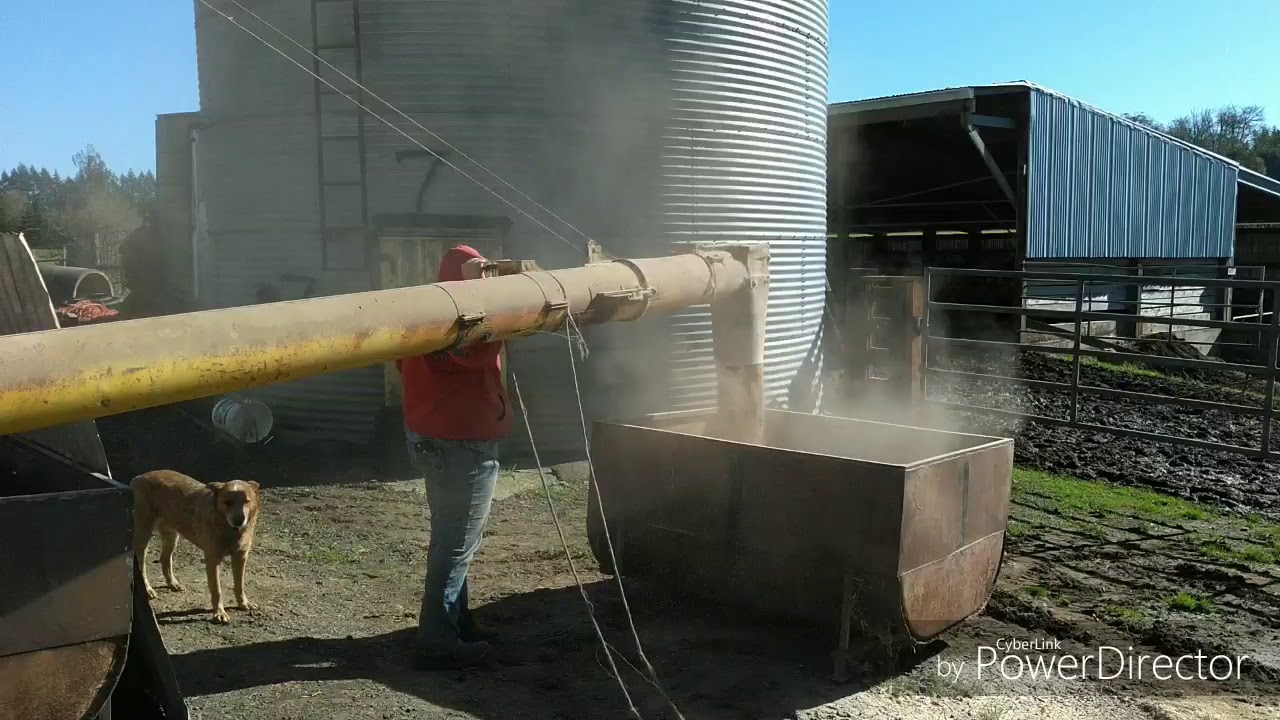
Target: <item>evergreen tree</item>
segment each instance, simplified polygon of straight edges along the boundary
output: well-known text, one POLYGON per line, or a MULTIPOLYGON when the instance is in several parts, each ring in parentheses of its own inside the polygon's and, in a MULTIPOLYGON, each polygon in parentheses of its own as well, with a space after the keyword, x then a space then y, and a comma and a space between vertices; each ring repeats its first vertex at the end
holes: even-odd
POLYGON ((8 234, 17 232, 17 222, 18 218, 12 216, 8 204, 4 202, 0 202, 0 234, 8 234))

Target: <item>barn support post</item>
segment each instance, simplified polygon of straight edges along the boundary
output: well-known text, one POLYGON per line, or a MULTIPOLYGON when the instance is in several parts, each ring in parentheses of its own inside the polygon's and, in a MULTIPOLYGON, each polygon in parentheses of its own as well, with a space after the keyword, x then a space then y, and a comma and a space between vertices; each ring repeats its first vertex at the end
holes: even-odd
MULTIPOLYGON (((1140 258, 1130 261, 1133 267, 1132 275, 1137 280, 1130 282, 1124 283, 1122 294, 1122 313, 1127 314, 1140 315, 1142 307, 1142 294, 1144 270, 1143 260, 1140 258)), ((1137 339, 1141 333, 1141 322, 1133 319, 1117 324, 1117 336, 1137 339)))
MULTIPOLYGON (((1014 269, 1018 271, 1024 270, 1029 247, 1028 222, 1029 203, 1028 190, 1028 172, 1030 144, 1030 106, 1023 109, 1018 124, 1018 157, 1016 171, 1016 191, 1014 204, 1015 214, 1015 256, 1014 269)), ((1018 342, 1025 342, 1027 329, 1027 316, 1023 313, 1016 316, 1018 342)), ((1018 307, 1024 307, 1027 293, 1027 284, 1025 280, 1018 280, 1016 290, 1018 307)))

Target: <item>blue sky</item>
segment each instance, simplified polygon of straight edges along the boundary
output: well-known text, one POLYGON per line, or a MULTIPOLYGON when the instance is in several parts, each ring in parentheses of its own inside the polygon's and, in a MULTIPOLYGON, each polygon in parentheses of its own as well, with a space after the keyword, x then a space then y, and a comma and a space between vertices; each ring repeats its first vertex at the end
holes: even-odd
MULTIPOLYGON (((1280 0, 1070 0, 1063 2, 1037 0, 831 0, 831 100, 844 100, 970 84, 1028 79, 1116 112, 1145 111, 1163 121, 1191 110, 1231 103, 1264 105, 1272 122, 1280 125, 1280 85, 1272 52, 1280 22, 1280 0)), ((0 169, 24 162, 67 172, 72 169, 71 156, 88 142, 95 145, 113 169, 154 167, 154 115, 197 109, 192 0, 0 0, 0 37, 7 38, 0 56, 0 169)))

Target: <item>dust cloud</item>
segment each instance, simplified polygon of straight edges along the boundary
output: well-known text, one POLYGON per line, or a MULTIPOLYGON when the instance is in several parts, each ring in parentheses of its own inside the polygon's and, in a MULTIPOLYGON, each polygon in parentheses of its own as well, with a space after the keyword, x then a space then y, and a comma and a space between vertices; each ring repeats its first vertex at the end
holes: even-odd
MULTIPOLYGON (((859 370, 843 367, 824 396, 822 414, 903 426, 899 432, 887 432, 876 435, 874 453, 888 457, 912 457, 950 446, 971 444, 964 439, 922 435, 917 428, 971 436, 1016 437, 1025 421, 1012 417, 993 423, 991 416, 976 410, 958 409, 937 404, 943 402, 969 404, 1013 412, 1026 412, 1016 353, 1012 349, 978 350, 946 345, 947 338, 1008 340, 1008 336, 998 324, 983 328, 967 318, 953 328, 951 319, 935 311, 930 318, 928 341, 922 337, 921 384, 914 398, 899 384, 862 381, 853 375, 859 370), (946 371, 974 373, 959 377, 946 371), (976 375, 994 376, 1006 379, 985 379, 976 375)), ((905 377, 910 371, 905 356, 897 364, 881 353, 875 360, 875 375, 882 377, 905 377)), ((847 436, 815 439, 837 449, 852 442, 847 436)), ((846 342, 859 343, 860 338, 847 338, 846 342)), ((833 433, 840 431, 840 426, 832 426, 833 433)))
MULTIPOLYGON (((667 47, 672 3, 653 1, 624 3, 593 0, 509 0, 481 26, 472 12, 459 16, 473 34, 459 51, 481 71, 457 74, 451 80, 473 104, 459 108, 473 118, 473 128, 459 128, 451 142, 498 173, 519 192, 463 163, 464 170, 520 208, 512 209, 456 172, 443 172, 428 201, 429 212, 452 213, 478 208, 513 221, 503 249, 507 257, 536 260, 545 270, 579 267, 586 261, 587 237, 599 242, 610 255, 628 258, 662 256, 672 252, 666 225, 665 137, 672 120, 671 82, 667 47)), ((642 321, 581 328, 589 353, 577 366, 587 419, 632 416, 661 409, 669 385, 680 383, 667 369, 680 366, 681 347, 672 341, 671 318, 646 318, 642 321)), ((569 447, 582 444, 565 338, 538 336, 510 344, 511 368, 519 374, 533 425, 547 436, 538 445, 569 447)))

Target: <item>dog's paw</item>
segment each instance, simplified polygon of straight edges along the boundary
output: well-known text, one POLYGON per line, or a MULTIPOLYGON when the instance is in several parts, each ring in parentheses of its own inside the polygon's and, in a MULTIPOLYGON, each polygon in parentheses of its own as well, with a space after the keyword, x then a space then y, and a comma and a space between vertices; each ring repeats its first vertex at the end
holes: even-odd
POLYGON ((253 613, 259 610, 260 606, 256 603, 247 599, 238 601, 238 608, 252 614, 253 613))
POLYGON ((153 600, 153 601, 158 599, 158 594, 154 588, 148 586, 144 589, 149 600, 153 600))
POLYGON ((186 589, 184 585, 176 581, 168 584, 169 589, 174 592, 182 592, 186 589))
POLYGON ((217 608, 214 612, 213 617, 214 621, 218 623, 225 624, 230 623, 230 616, 224 608, 217 608))

